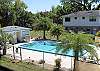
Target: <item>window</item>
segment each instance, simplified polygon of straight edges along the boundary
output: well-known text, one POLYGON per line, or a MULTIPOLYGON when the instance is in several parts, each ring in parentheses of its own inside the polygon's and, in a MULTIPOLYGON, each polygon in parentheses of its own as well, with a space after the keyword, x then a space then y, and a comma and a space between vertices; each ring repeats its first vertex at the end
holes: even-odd
POLYGON ((70 17, 65 17, 65 22, 70 22, 70 17))
POLYGON ((77 17, 74 18, 77 19, 77 17))
POLYGON ((87 31, 90 31, 89 27, 88 29, 87 27, 87 31))
POLYGON ((85 19, 85 17, 82 17, 82 19, 85 19))
POLYGON ((89 18, 90 23, 91 22, 95 22, 96 21, 96 17, 93 17, 93 16, 89 18))

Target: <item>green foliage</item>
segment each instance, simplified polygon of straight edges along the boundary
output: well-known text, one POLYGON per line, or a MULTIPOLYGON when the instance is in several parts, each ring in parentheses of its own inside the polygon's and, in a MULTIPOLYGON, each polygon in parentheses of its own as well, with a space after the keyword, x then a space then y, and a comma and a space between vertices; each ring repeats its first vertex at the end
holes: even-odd
POLYGON ((52 13, 51 11, 53 22, 53 23, 62 24, 62 20, 61 16, 64 15, 63 8, 62 6, 58 5, 55 7, 53 5, 52 9, 52 13))
POLYGON ((43 32, 43 39, 46 39, 45 35, 45 31, 49 31, 51 27, 52 21, 52 20, 47 17, 43 18, 45 17, 40 17, 39 22, 38 23, 40 24, 35 25, 33 29, 38 30, 42 30, 43 32))
POLYGON ((64 4, 69 3, 73 4, 77 4, 77 8, 79 6, 83 7, 83 10, 91 10, 92 9, 92 5, 95 3, 96 4, 98 2, 100 2, 100 0, 61 0, 61 3, 64 4))
POLYGON ((2 27, 7 26, 11 25, 9 26, 13 25, 27 27, 32 27, 33 21, 33 14, 30 12, 26 11, 27 6, 26 5, 23 1, 19 0, 0 0, 1 1, 0 4, 0 18, 1 16, 0 22, 2 27))
MULTIPOLYGON (((44 69, 41 67, 34 64, 29 63, 28 65, 27 62, 22 62, 14 61, 16 62, 14 63, 11 62, 15 62, 11 60, 11 59, 4 57, 2 57, 0 61, 0 66, 6 67, 14 71, 51 71, 47 69, 44 69)), ((0 69, 1 71, 1 67, 0 69)))
POLYGON ((96 10, 100 10, 100 3, 96 8, 96 10))
POLYGON ((48 31, 51 27, 52 21, 47 17, 43 18, 45 17, 41 17, 39 20, 38 24, 34 26, 34 29, 37 30, 47 30, 48 31))
POLYGON ((62 67, 61 66, 61 59, 56 59, 55 61, 57 69, 58 68, 62 67))
POLYGON ((83 11, 83 7, 75 3, 71 3, 67 2, 68 3, 64 3, 63 6, 64 14, 69 14, 74 12, 83 11))
POLYGON ((96 34, 96 36, 100 37, 100 32, 99 30, 96 34))
POLYGON ((19 0, 15 0, 14 9, 16 11, 16 15, 18 19, 24 10, 25 11, 27 7, 25 3, 23 1, 19 0))
POLYGON ((12 8, 13 4, 12 5, 13 0, 0 0, 0 13, 1 19, 0 20, 1 26, 5 26, 10 24, 12 22, 8 22, 12 19, 10 17, 11 13, 10 13, 12 8))
POLYGON ((60 70, 61 66, 61 59, 57 59, 55 60, 55 64, 56 64, 54 69, 52 70, 55 71, 62 71, 60 70))
POLYGON ((13 10, 17 12, 15 14, 17 19, 16 20, 15 25, 24 27, 28 27, 32 28, 33 20, 33 14, 30 12, 26 11, 27 7, 25 3, 24 2, 20 0, 16 0, 15 3, 14 7, 15 9, 13 10))
POLYGON ((63 30, 62 26, 53 26, 51 29, 51 35, 53 36, 57 36, 57 40, 59 40, 59 36, 62 34, 63 30))
MULTIPOLYGON (((62 16, 68 14, 79 11, 87 10, 91 10, 91 7, 93 3, 95 3, 100 2, 100 0, 61 0, 61 5, 53 6, 51 9, 51 11, 39 12, 35 14, 34 14, 30 12, 26 11, 27 7, 27 5, 21 0, 0 0, 0 23, 2 27, 6 26, 10 26, 8 25, 12 26, 13 25, 25 27, 34 28, 32 27, 41 23, 44 24, 46 21, 46 23, 50 23, 51 20, 52 22, 57 24, 61 24, 63 23, 62 16)), ((96 9, 97 10, 99 10, 99 4, 96 9)))
POLYGON ((23 11, 17 19, 15 25, 19 26, 32 28, 32 27, 33 21, 34 23, 33 17, 31 12, 23 11))
MULTIPOLYGON (((67 33, 66 36, 64 36, 61 40, 62 44, 61 42, 62 48, 66 48, 62 51, 65 52, 67 51, 67 48, 69 52, 69 49, 75 50, 79 49, 78 50, 80 53, 82 49, 83 51, 83 49, 86 50, 85 48, 87 48, 91 46, 86 45, 89 44, 93 44, 93 42, 94 42, 92 38, 93 36, 89 34, 85 34, 79 33, 78 34, 72 33, 67 33)), ((95 47, 93 47, 93 48, 94 48, 95 47)), ((92 47, 91 47, 91 48, 92 48, 92 47)))
POLYGON ((4 44, 5 46, 6 42, 10 42, 13 41, 13 36, 10 34, 6 33, 1 30, 0 31, 0 42, 4 44))
POLYGON ((3 50, 3 55, 6 55, 6 42, 10 42, 13 41, 13 36, 10 34, 6 33, 1 30, 0 31, 0 45, 4 47, 3 50))
MULTIPOLYGON (((89 34, 85 34, 79 33, 78 34, 74 33, 67 33, 65 37, 62 38, 61 43, 58 44, 57 52, 62 51, 62 53, 65 53, 71 50, 73 50, 73 55, 75 59, 74 61, 78 61, 78 57, 79 57, 83 56, 84 52, 85 51, 86 51, 91 55, 96 58, 97 58, 98 61, 98 56, 96 52, 95 47, 91 46, 89 45, 92 44, 93 45, 94 40, 93 42, 93 36, 89 34)), ((76 65, 76 62, 74 62, 74 65, 76 65)), ((76 67, 73 68, 76 69, 76 67)))

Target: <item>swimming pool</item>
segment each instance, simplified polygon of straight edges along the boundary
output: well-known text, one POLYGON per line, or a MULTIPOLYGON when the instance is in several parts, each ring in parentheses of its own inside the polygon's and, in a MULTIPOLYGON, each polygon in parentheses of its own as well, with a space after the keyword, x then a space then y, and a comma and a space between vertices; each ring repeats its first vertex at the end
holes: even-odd
POLYGON ((25 49, 36 51, 48 53, 61 55, 68 56, 73 56, 73 51, 71 50, 68 52, 64 54, 60 52, 58 53, 56 52, 57 42, 56 41, 46 40, 41 40, 37 41, 32 41, 32 42, 27 44, 21 45, 18 47, 25 49))

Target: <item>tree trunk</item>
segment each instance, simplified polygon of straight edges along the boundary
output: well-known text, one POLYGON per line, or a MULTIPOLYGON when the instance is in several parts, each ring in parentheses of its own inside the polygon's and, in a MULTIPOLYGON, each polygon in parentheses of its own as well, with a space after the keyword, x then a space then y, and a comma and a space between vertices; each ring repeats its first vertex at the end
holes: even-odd
POLYGON ((6 55, 6 44, 4 44, 3 53, 3 55, 6 55))
POLYGON ((14 44, 13 47, 13 56, 15 60, 15 55, 14 48, 14 44))
POLYGON ((46 39, 45 34, 45 30, 43 30, 44 34, 43 35, 43 39, 46 39))
POLYGON ((0 47, 0 59, 1 57, 1 45, 0 47))
POLYGON ((78 66, 78 53, 79 52, 75 51, 74 63, 74 67, 73 71, 79 71, 78 66))
POLYGON ((57 40, 59 40, 59 36, 57 34, 57 40))

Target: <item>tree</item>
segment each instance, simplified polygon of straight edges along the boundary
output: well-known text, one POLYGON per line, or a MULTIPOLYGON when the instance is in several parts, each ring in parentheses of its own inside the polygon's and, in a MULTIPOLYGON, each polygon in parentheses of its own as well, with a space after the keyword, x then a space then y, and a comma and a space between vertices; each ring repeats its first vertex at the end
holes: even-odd
POLYGON ((100 10, 100 3, 96 8, 96 10, 100 10))
POLYGON ((53 23, 60 24, 62 24, 62 20, 61 16, 62 16, 64 12, 63 13, 63 9, 61 5, 57 5, 55 8, 53 5, 52 9, 51 13, 50 13, 53 20, 53 23))
POLYGON ((98 48, 100 45, 100 40, 99 42, 100 38, 99 40, 100 36, 100 32, 99 30, 96 34, 95 39, 95 43, 98 48))
POLYGON ((100 32, 99 30, 96 34, 96 36, 100 37, 100 32))
POLYGON ((10 14, 11 16, 11 11, 13 7, 13 1, 15 0, 0 0, 0 14, 1 20, 0 18, 0 23, 2 27, 10 24, 11 23, 10 20, 11 22, 10 14))
POLYGON ((25 3, 24 2, 20 0, 16 0, 14 6, 14 8, 16 19, 15 25, 20 26, 22 26, 23 24, 24 23, 25 23, 24 26, 26 24, 27 20, 25 19, 28 18, 29 15, 26 14, 29 13, 25 11, 27 7, 25 3))
POLYGON ((82 8, 83 6, 83 10, 91 10, 92 8, 92 4, 95 3, 100 2, 100 0, 61 0, 62 5, 63 4, 70 3, 72 4, 75 3, 81 6, 82 8))
POLYGON ((59 37, 62 33, 63 32, 62 27, 56 26, 54 26, 51 30, 51 35, 58 37, 57 38, 58 41, 59 39, 59 37))
POLYGON ((63 50, 62 51, 62 53, 65 53, 71 50, 73 50, 74 64, 74 70, 72 71, 79 71, 78 68, 78 63, 79 57, 83 55, 84 53, 84 51, 86 51, 91 55, 97 58, 98 59, 96 51, 94 47, 89 45, 92 44, 93 44, 92 35, 79 33, 78 34, 74 33, 75 34, 69 33, 64 37, 62 38, 61 43, 58 44, 57 51, 63 50))
POLYGON ((69 14, 74 12, 83 11, 83 7, 76 3, 71 3, 67 2, 63 4, 62 3, 63 7, 64 15, 69 14))
POLYGON ((52 70, 55 71, 61 71, 60 67, 61 69, 61 59, 56 59, 55 61, 55 65, 56 64, 54 69, 52 70))
POLYGON ((2 27, 7 26, 17 25, 15 23, 18 23, 19 25, 18 20, 18 19, 22 13, 24 10, 25 12, 25 10, 27 7, 25 3, 23 1, 19 0, 0 0, 0 18, 1 16, 0 22, 2 27), (16 21, 17 21, 17 22, 16 22, 16 21))
POLYGON ((21 15, 23 11, 25 11, 27 7, 25 3, 24 2, 20 0, 16 0, 14 6, 16 13, 17 18, 21 16, 19 15, 21 15))
POLYGON ((23 11, 20 15, 19 18, 17 18, 15 25, 19 26, 32 28, 32 25, 34 21, 33 14, 32 13, 27 11, 23 11))
POLYGON ((8 34, 4 32, 1 30, 0 31, 0 42, 3 47, 3 55, 6 55, 6 42, 9 42, 13 40, 13 38, 11 34, 8 34))
POLYGON ((51 26, 52 20, 47 17, 43 18, 45 17, 41 17, 39 20, 39 24, 36 25, 34 29, 37 30, 43 30, 43 39, 46 39, 45 32, 46 31, 50 30, 51 26))

